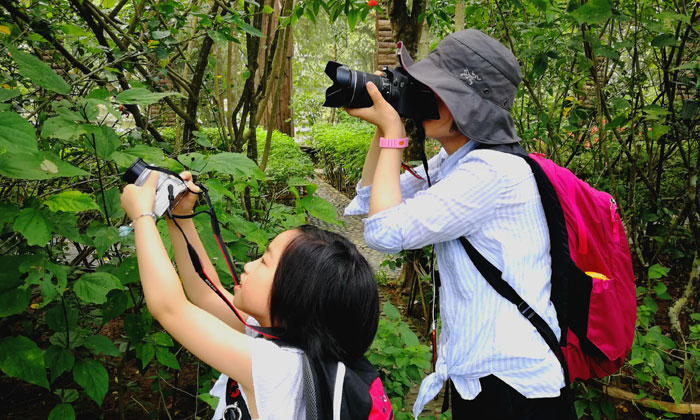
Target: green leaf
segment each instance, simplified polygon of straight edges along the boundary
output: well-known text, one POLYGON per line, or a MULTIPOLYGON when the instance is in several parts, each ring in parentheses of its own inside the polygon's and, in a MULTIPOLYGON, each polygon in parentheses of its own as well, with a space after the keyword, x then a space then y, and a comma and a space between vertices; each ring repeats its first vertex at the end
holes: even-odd
POLYGON ((0 155, 0 175, 10 178, 32 180, 40 180, 61 177, 67 177, 88 175, 88 173, 68 163, 61 160, 54 154, 50 152, 43 151, 35 154, 23 153, 11 154, 7 153, 0 155))
POLYGON ((152 32, 152 39, 156 40, 160 40, 169 37, 171 34, 171 32, 166 30, 167 31, 156 31, 152 32))
POLYGON ((669 394, 673 399, 676 405, 680 404, 683 400, 684 393, 683 386, 681 379, 675 376, 668 377, 667 387, 669 388, 669 394))
POLYGON ((119 350, 115 346, 111 340, 107 337, 102 335, 93 335, 85 338, 84 346, 91 351, 95 355, 103 354, 109 356, 119 356, 120 354, 119 350))
POLYGON ((262 32, 253 26, 241 20, 236 20, 235 24, 237 25, 237 29, 239 29, 247 33, 257 37, 262 37, 264 36, 262 32))
POLYGON ((657 264, 652 265, 648 270, 648 277, 651 279, 659 279, 665 277, 666 277, 670 270, 670 268, 663 267, 663 266, 657 263, 657 264))
POLYGON ((9 153, 32 153, 38 151, 34 128, 30 123, 15 112, 8 111, 0 113, 0 148, 4 148, 9 153))
POLYGON ((399 332, 401 335, 403 342, 406 346, 417 346, 421 344, 418 338, 414 332, 410 330, 409 326, 405 323, 401 323, 399 327, 399 332))
POLYGON ((1 90, 0 88, 0 102, 5 102, 10 99, 12 99, 16 97, 21 96, 21 92, 19 90, 15 89, 6 89, 2 88, 1 90))
POLYGON ((120 239, 118 229, 115 227, 99 224, 95 222, 87 230, 88 237, 92 240, 97 252, 98 257, 102 257, 108 248, 120 239))
POLYGON ((90 273, 82 275, 75 283, 73 287, 76 294, 81 300, 87 303, 94 303, 101 304, 107 302, 107 297, 106 296, 109 291, 116 289, 121 290, 123 287, 118 278, 108 273, 100 272, 102 273, 90 273))
POLYGON ((400 314, 395 306, 388 302, 386 302, 383 307, 383 311, 388 319, 393 321, 400 320, 400 314))
POLYGON ((155 349, 153 345, 149 343, 143 343, 135 346, 135 350, 136 356, 142 363, 142 368, 145 368, 155 356, 155 349))
POLYGON ((140 342, 150 330, 152 322, 152 318, 148 312, 144 311, 136 314, 127 314, 124 318, 124 330, 126 333, 128 338, 133 342, 140 342))
POLYGON ((156 345, 167 347, 172 347, 174 344, 171 337, 166 333, 164 332, 156 332, 151 335, 151 337, 156 345))
POLYGON ((548 64, 549 57, 545 53, 541 53, 536 56, 534 61, 532 75, 533 73, 533 78, 538 78, 543 75, 546 71, 548 64))
POLYGON ((605 22, 607 20, 612 17, 612 6, 609 0, 590 0, 570 14, 576 19, 579 24, 587 23, 592 25, 605 22))
POLYGON ((56 116, 48 119, 44 122, 41 133, 41 137, 46 138, 55 138, 69 142, 75 142, 85 131, 81 124, 77 124, 72 120, 62 116, 56 116))
POLYGON ((75 362, 73 370, 74 381, 80 385, 88 396, 101 406, 108 389, 108 375, 107 371, 102 364, 95 360, 89 359, 80 359, 75 362))
POLYGON ((173 369, 180 370, 180 366, 176 358, 167 348, 163 347, 156 347, 155 351, 156 357, 159 363, 163 365, 173 369))
POLYGON ((44 358, 47 367, 51 372, 51 382, 53 382, 62 374, 71 370, 74 364, 75 360, 72 352, 65 348, 53 345, 52 345, 45 351, 44 358))
POLYGON ((651 42, 652 47, 662 48, 678 44, 678 42, 674 35, 670 34, 660 34, 655 37, 651 42))
POLYGON ((310 215, 328 223, 333 223, 339 225, 341 224, 337 217, 337 213, 335 207, 329 202, 321 197, 313 196, 307 196, 300 200, 301 207, 310 214, 310 215))
POLYGON ((19 215, 15 220, 12 228, 22 234, 27 240, 28 246, 36 245, 43 246, 47 244, 51 237, 51 228, 49 223, 42 211, 35 208, 30 207, 22 210, 19 215))
POLYGON ((0 293, 0 317, 5 317, 22 313, 28 307, 31 300, 31 290, 27 288, 17 288, 9 290, 0 293))
POLYGON ((207 171, 210 170, 223 174, 234 175, 234 177, 248 177, 252 176, 260 179, 264 179, 264 174, 259 168, 256 163, 243 154, 239 153, 224 152, 219 154, 211 155, 208 159, 207 171))
POLYGON ((19 68, 19 73, 23 76, 31 80, 34 84, 57 93, 65 95, 70 92, 70 86, 45 63, 34 56, 30 54, 20 51, 15 47, 10 45, 8 48, 12 56, 19 68))
POLYGON ((48 389, 49 385, 46 375, 46 369, 42 352, 36 344, 31 340, 23 336, 7 337, 0 339, 0 369, 8 376, 20 379, 33 384, 41 386, 48 389))
POLYGON ((117 150, 121 143, 119 137, 111 127, 103 125, 101 126, 97 126, 89 124, 83 124, 82 127, 87 136, 89 146, 96 149, 98 157, 107 160, 117 150))
POLYGON ((670 132, 670 127, 663 125, 655 123, 652 124, 652 129, 648 132, 649 138, 654 141, 656 141, 662 136, 670 132))
POLYGON ((90 210, 98 210, 100 209, 95 201, 87 194, 73 190, 66 190, 49 198, 45 203, 52 212, 62 211, 67 212, 80 212, 90 210))
POLYGON ((156 103, 164 97, 173 96, 185 97, 178 92, 152 92, 144 88, 133 88, 119 93, 116 97, 116 101, 121 104, 126 104, 149 105, 156 103))
POLYGON ((59 403, 53 408, 49 415, 48 420, 75 420, 75 412, 71 404, 65 403, 59 403))

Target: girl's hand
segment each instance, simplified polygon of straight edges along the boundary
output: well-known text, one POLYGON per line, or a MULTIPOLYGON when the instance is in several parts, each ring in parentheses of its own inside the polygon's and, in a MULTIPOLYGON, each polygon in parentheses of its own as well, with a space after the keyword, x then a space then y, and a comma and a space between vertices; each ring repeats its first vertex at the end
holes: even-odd
POLYGON ((385 136, 389 136, 392 138, 396 138, 405 136, 405 129, 402 121, 396 110, 385 100, 376 86, 371 82, 367 82, 366 87, 367 91, 373 102, 373 106, 366 108, 344 108, 349 115, 360 118, 375 125, 383 132, 385 136))
POLYGON ((185 194, 178 203, 171 211, 172 214, 180 216, 189 215, 193 212, 194 206, 198 197, 196 193, 200 192, 200 188, 194 184, 192 175, 189 171, 180 172, 180 177, 185 181, 189 190, 185 194))
POLYGON ((121 197, 121 206, 132 221, 145 213, 153 212, 155 199, 155 190, 159 174, 157 171, 153 171, 145 183, 140 187, 133 184, 129 184, 124 187, 121 197))

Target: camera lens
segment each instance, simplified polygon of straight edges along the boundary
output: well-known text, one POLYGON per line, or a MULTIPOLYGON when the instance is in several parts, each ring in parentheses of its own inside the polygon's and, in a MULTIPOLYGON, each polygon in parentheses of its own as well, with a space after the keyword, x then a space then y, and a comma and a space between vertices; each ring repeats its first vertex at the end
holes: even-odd
POLYGON ((133 162, 131 166, 126 170, 122 176, 122 179, 126 182, 131 184, 135 183, 138 178, 141 174, 148 166, 141 158, 137 158, 137 160, 133 162))

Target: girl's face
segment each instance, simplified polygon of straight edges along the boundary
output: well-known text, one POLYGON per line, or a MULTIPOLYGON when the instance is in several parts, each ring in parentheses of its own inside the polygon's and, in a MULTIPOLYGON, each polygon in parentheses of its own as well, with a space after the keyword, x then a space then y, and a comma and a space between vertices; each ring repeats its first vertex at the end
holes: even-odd
POLYGON ((269 315, 270 292, 276 270, 280 259, 287 245, 298 233, 292 229, 281 233, 274 238, 263 255, 258 259, 245 264, 244 271, 241 275, 241 284, 234 288, 234 306, 256 319, 262 326, 267 327, 271 326, 269 315))
POLYGON ((468 140, 463 134, 456 130, 452 130, 454 119, 451 113, 443 101, 436 95, 438 104, 439 120, 423 120, 423 126, 426 137, 430 137, 439 141, 449 154, 455 151, 465 144, 468 140))

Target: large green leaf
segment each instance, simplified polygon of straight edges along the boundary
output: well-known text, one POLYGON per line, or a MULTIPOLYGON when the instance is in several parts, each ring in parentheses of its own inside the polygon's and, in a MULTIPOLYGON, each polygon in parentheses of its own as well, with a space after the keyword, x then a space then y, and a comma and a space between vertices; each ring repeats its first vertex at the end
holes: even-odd
POLYGON ((8 111, 0 113, 0 149, 3 148, 9 153, 13 153, 17 152, 24 153, 38 152, 34 128, 30 123, 15 112, 8 111))
POLYGON ((55 381, 60 375, 71 370, 74 364, 75 360, 72 352, 68 349, 54 345, 52 345, 45 351, 44 358, 46 365, 46 367, 50 369, 51 373, 51 382, 55 381))
POLYGON ((87 229, 87 234, 92 241, 96 249, 98 256, 102 257, 106 250, 120 239, 118 229, 114 227, 99 224, 95 222, 87 229))
POLYGON ((113 188, 104 192, 104 201, 102 194, 97 193, 97 202, 99 203, 99 207, 102 212, 106 212, 107 216, 113 219, 121 219, 125 214, 121 206, 121 202, 120 200, 121 194, 118 188, 113 188))
POLYGON ((157 102, 163 98, 169 96, 174 96, 185 97, 177 92, 152 92, 144 88, 133 88, 119 93, 116 97, 116 102, 123 104, 128 104, 149 105, 157 102))
POLYGON ((78 212, 90 210, 98 210, 100 209, 95 201, 87 194, 73 190, 66 190, 49 198, 45 203, 52 212, 62 211, 67 212, 78 212))
POLYGON ((342 222, 337 217, 337 213, 335 207, 329 202, 321 197, 313 196, 307 196, 300 200, 300 203, 303 209, 307 211, 310 215, 328 223, 332 223, 340 225, 342 222))
POLYGON ((16 97, 21 95, 21 92, 17 89, 9 89, 1 88, 0 91, 0 102, 4 102, 10 99, 12 99, 16 97))
POLYGON ((120 354, 119 350, 115 346, 111 340, 107 337, 102 335, 93 335, 85 339, 84 346, 89 349, 92 353, 96 355, 103 354, 109 356, 119 356, 120 354))
POLYGON ((49 415, 48 420, 75 420, 75 412, 71 404, 65 403, 59 403, 53 408, 49 415))
POLYGON ((102 273, 90 273, 82 275, 73 285, 76 296, 86 303, 94 303, 101 304, 106 302, 108 292, 115 289, 122 290, 122 285, 118 278, 108 273, 100 272, 102 273))
POLYGON ((120 145, 120 141, 119 137, 111 127, 103 125, 101 126, 97 126, 89 124, 83 124, 82 127, 86 133, 89 146, 96 148, 97 156, 103 159, 109 159, 113 152, 117 150, 120 145))
POLYGON ((12 56, 19 68, 19 73, 23 76, 28 78, 35 84, 46 89, 53 91, 60 94, 68 94, 70 91, 70 86, 59 76, 51 69, 51 67, 31 54, 25 53, 10 45, 8 48, 12 56))
POLYGON ((609 0, 590 0, 570 14, 576 19, 579 24, 586 23, 591 25, 605 22, 607 20, 612 17, 612 6, 609 0))
POLYGON ((41 386, 48 389, 49 385, 46 374, 46 369, 44 363, 44 358, 42 352, 36 344, 28 338, 23 336, 7 337, 0 339, 0 369, 8 376, 20 379, 33 384, 41 386))
POLYGON ((19 215, 15 220, 13 227, 14 230, 20 233, 26 238, 29 245, 36 245, 43 246, 47 244, 51 236, 51 228, 47 219, 41 210, 30 207, 22 210, 19 215))
POLYGON ((259 168, 256 163, 243 154, 239 153, 223 152, 209 157, 208 160, 207 170, 212 170, 219 173, 247 177, 254 177, 260 179, 264 179, 264 174, 259 168))
POLYGON ((76 123, 70 119, 62 116, 58 116, 47 119, 44 123, 42 128, 41 135, 44 138, 55 138, 69 142, 75 142, 79 137, 79 136, 85 132, 81 124, 76 123))
POLYGON ((101 405, 108 389, 108 374, 104 366, 97 361, 92 359, 78 359, 73 369, 73 375, 75 382, 79 384, 85 391, 87 395, 91 398, 99 405, 101 405))
POLYGON ((42 151, 38 153, 21 153, 11 154, 7 153, 0 155, 0 175, 10 178, 18 179, 39 180, 61 177, 67 177, 88 175, 88 173, 68 163, 63 161, 54 154, 46 151, 42 151))
POLYGON ((164 347, 157 346, 155 350, 156 358, 158 362, 168 367, 173 369, 180 370, 180 366, 178 362, 176 357, 170 352, 168 348, 164 347))

